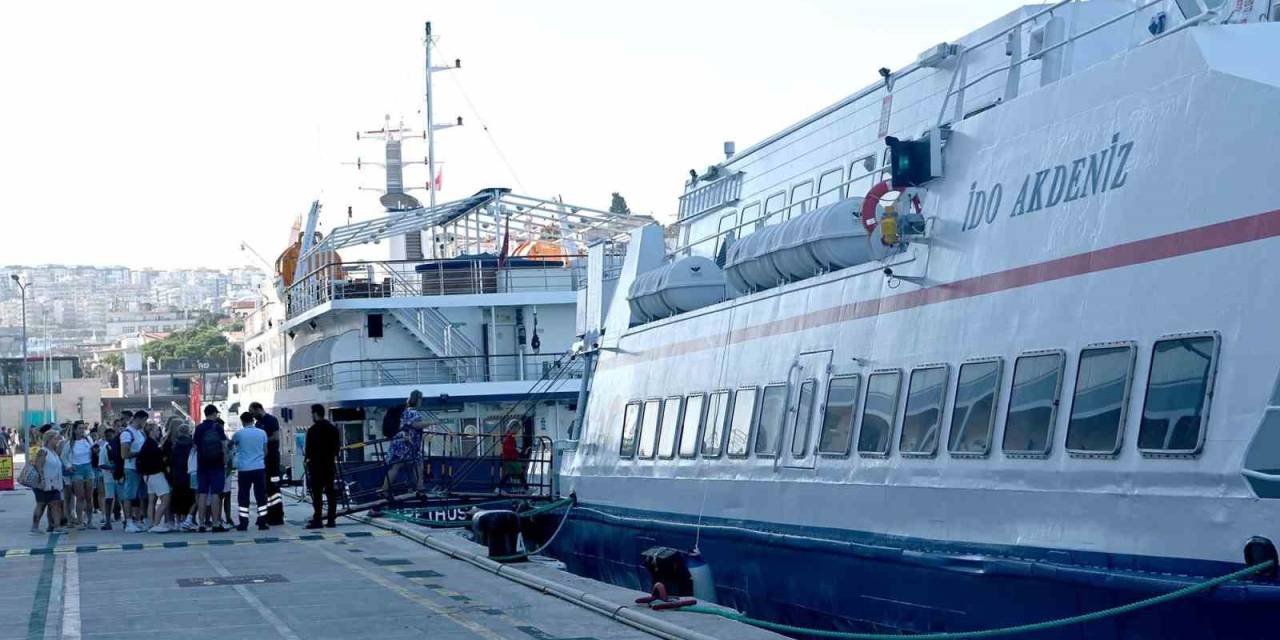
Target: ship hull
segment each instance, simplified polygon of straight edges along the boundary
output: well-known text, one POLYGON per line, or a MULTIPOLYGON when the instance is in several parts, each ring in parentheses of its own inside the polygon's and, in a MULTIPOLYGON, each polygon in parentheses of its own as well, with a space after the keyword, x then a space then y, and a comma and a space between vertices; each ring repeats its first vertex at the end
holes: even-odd
MULTIPOLYGON (((573 510, 570 520, 552 544, 553 554, 579 575, 642 590, 651 588, 651 579, 639 560, 643 551, 654 546, 698 549, 712 570, 718 602, 756 618, 800 627, 889 634, 970 631, 1043 622, 1088 613, 1131 603, 1239 569, 1240 565, 1223 562, 1071 551, 1034 547, 973 544, 892 536, 875 533, 715 518, 698 518, 586 503, 573 510)), ((1037 632, 1033 637, 1048 639, 1233 638, 1274 638, 1280 618, 1280 585, 1260 583, 1235 583, 1201 595, 1102 620, 1037 632)))

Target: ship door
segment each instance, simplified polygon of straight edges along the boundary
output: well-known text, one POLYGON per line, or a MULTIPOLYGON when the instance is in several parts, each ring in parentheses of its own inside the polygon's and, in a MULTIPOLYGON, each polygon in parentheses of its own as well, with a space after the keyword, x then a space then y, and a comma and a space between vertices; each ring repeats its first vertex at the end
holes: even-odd
POLYGON ((822 399, 825 398, 832 351, 802 353, 791 368, 788 384, 789 388, 787 417, 783 437, 783 450, 778 458, 784 468, 813 469, 815 465, 815 452, 820 423, 822 399))

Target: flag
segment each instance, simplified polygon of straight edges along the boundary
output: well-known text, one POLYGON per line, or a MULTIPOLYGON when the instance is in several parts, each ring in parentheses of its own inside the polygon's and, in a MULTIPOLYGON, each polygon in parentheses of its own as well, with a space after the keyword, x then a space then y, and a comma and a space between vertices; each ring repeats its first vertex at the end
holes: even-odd
POLYGON ((201 404, 203 399, 203 392, 201 379, 193 379, 190 383, 189 414, 194 422, 201 419, 200 416, 203 416, 201 404))
POLYGON ((427 189, 431 190, 438 191, 442 189, 442 167, 436 171, 433 185, 429 184, 427 189))

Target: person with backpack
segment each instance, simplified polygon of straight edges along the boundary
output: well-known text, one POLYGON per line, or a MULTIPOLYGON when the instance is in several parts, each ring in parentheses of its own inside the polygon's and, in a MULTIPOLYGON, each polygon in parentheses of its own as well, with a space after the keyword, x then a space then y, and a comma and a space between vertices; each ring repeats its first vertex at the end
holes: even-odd
POLYGON ((148 424, 145 428, 145 438, 143 446, 137 457, 138 464, 137 468, 146 483, 149 497, 147 507, 150 514, 149 521, 154 524, 148 531, 152 533, 167 533, 171 531, 166 525, 166 521, 169 502, 170 488, 166 479, 164 455, 158 439, 160 428, 158 424, 148 424))
POLYGON ((166 456, 168 460, 169 482, 171 489, 171 497, 169 513, 172 521, 171 527, 184 531, 195 530, 191 524, 182 519, 190 513, 194 500, 194 489, 190 484, 188 464, 193 447, 190 423, 182 422, 176 426, 164 445, 166 456))
POLYGON ((237 470, 238 500, 238 523, 236 527, 238 531, 246 531, 248 527, 249 505, 249 495, 251 489, 256 505, 256 525, 259 530, 265 530, 269 528, 267 519, 268 509, 266 494, 266 482, 265 459, 269 441, 267 433, 256 425, 254 413, 245 411, 240 417, 243 427, 232 436, 232 445, 235 455, 235 466, 237 470))
POLYGON ((126 533, 140 533, 146 531, 149 525, 146 521, 145 506, 146 495, 142 477, 139 471, 137 458, 141 451, 146 439, 142 429, 149 417, 146 411, 139 410, 133 416, 120 437, 120 454, 122 459, 124 486, 124 495, 120 498, 124 504, 126 521, 125 529, 126 533))
POLYGON ((103 432, 103 437, 96 446, 96 454, 94 458, 100 471, 102 484, 102 508, 105 520, 99 529, 106 531, 112 530, 112 515, 117 492, 115 461, 118 457, 119 442, 116 438, 116 430, 109 427, 103 432), (113 446, 116 453, 112 454, 113 446))
POLYGON ((227 438, 221 422, 218 418, 219 410, 215 405, 209 405, 204 408, 204 419, 196 428, 193 439, 197 455, 197 501, 199 526, 198 530, 203 533, 208 525, 213 532, 220 533, 228 531, 222 520, 222 510, 221 499, 225 489, 225 469, 227 457, 227 438))

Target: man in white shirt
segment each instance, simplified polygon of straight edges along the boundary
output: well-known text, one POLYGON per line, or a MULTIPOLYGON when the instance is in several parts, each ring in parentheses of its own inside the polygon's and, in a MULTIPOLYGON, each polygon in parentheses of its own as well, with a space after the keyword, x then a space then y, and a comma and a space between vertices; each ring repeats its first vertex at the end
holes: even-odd
POLYGON ((124 502, 127 522, 125 531, 129 533, 139 533, 147 530, 143 521, 143 515, 145 500, 145 488, 137 468, 136 458, 146 440, 142 430, 149 416, 145 411, 139 410, 134 414, 121 436, 121 454, 124 459, 125 474, 124 491, 120 499, 124 502))

